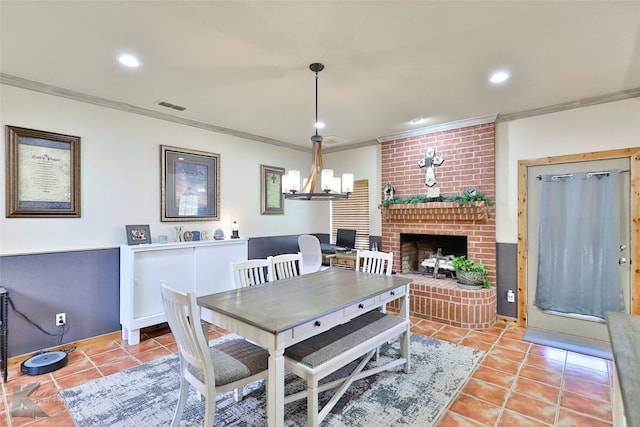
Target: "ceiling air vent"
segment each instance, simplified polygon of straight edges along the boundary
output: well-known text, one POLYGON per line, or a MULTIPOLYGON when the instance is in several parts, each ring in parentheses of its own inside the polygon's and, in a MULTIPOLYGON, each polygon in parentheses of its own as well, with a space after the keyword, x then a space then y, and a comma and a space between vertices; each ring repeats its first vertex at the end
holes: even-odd
POLYGON ((186 109, 187 108, 179 105, 177 105, 164 101, 159 101, 157 104, 157 105, 176 110, 181 111, 185 111, 186 109))

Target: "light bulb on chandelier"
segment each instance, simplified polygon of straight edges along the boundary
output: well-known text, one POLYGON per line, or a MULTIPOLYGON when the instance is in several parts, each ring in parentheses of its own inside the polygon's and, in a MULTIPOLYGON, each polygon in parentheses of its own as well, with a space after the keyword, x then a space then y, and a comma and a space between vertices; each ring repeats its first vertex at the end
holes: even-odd
POLYGON ((324 69, 324 65, 319 63, 314 63, 309 66, 311 71, 315 73, 315 135, 311 136, 312 146, 312 167, 308 177, 303 180, 302 188, 300 185, 300 171, 296 170, 291 170, 286 174, 282 176, 282 190, 286 199, 305 200, 318 200, 347 199, 349 194, 353 192, 354 180, 353 174, 349 173, 342 174, 342 178, 333 176, 333 169, 324 169, 322 157, 322 136, 318 134, 318 128, 323 126, 318 120, 318 73, 324 69), (316 180, 319 172, 321 177, 320 187, 323 192, 315 192, 316 180))

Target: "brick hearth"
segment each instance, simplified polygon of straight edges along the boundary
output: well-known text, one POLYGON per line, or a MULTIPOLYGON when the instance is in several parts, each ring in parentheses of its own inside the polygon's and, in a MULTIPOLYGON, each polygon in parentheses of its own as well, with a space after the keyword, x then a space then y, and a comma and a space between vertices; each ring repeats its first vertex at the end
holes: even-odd
MULTIPOLYGON (((454 279, 436 279, 427 276, 411 275, 402 275, 413 278, 410 295, 410 312, 412 316, 434 321, 462 328, 473 329, 481 329, 490 328, 496 323, 496 292, 495 287, 476 290, 467 290, 459 288, 454 279)), ((399 309, 397 302, 389 307, 397 311, 399 309)))

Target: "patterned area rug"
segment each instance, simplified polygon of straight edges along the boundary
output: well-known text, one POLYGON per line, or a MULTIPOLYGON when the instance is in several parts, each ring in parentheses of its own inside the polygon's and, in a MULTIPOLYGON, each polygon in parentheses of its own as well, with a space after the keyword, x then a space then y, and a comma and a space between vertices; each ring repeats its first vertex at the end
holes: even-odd
MULTIPOLYGON (((411 335, 411 373, 403 374, 400 367, 354 382, 324 421, 323 426, 431 426, 436 422, 458 391, 466 382, 483 353, 482 351, 415 334, 411 335)), ((79 427, 118 426, 139 426, 143 425, 164 426, 170 425, 178 394, 178 355, 172 355, 61 392, 74 419, 79 427)), ((217 399, 215 426, 265 426, 266 422, 264 383, 258 382, 246 388, 247 395, 241 402, 235 403, 231 392, 221 396, 217 399)), ((204 406, 192 388, 183 416, 182 426, 196 426, 203 424, 204 406)), ((290 427, 301 427, 306 425, 306 402, 304 399, 285 405, 285 426, 290 427)), ((286 376, 286 394, 304 389, 304 383, 292 373, 286 376)), ((381 358, 396 357, 399 353, 399 341, 381 347, 381 358)), ((332 390, 321 394, 322 403, 330 398, 332 390)))

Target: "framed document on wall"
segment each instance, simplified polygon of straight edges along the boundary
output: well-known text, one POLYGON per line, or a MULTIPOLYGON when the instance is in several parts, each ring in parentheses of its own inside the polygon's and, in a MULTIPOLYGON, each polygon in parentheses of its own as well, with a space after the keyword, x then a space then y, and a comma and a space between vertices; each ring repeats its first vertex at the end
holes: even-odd
POLYGON ((80 137, 6 125, 6 169, 7 173, 6 192, 6 217, 80 217, 80 137))
POLYGON ((282 192, 282 177, 284 173, 284 168, 275 167, 271 166, 261 165, 261 214, 284 214, 284 198, 282 192))
POLYGON ((220 154, 161 145, 161 221, 197 221, 220 220, 220 189, 219 185, 220 177, 220 154))

